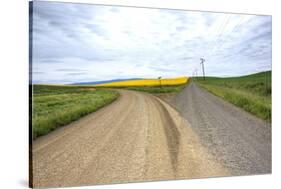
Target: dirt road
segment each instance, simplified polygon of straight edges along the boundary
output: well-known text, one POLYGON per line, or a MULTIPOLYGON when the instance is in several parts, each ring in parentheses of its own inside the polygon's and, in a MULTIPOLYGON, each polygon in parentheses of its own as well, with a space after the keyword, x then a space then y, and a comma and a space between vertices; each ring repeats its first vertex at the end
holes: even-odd
POLYGON ((177 111, 163 101, 152 95, 139 92, 120 90, 121 95, 117 100, 110 105, 73 123, 36 140, 33 144, 33 165, 34 187, 49 187, 68 186, 87 185, 107 183, 115 183, 158 180, 223 176, 230 175, 229 171, 219 164, 206 148, 202 146, 199 139, 185 119, 182 118, 177 111))
POLYGON ((221 164, 225 166, 231 173, 231 175, 239 175, 262 174, 271 173, 271 125, 268 123, 253 116, 239 108, 211 94, 205 90, 200 88, 194 83, 190 83, 183 91, 172 98, 171 101, 184 117, 189 121, 190 125, 199 137, 202 144, 216 159, 221 164))

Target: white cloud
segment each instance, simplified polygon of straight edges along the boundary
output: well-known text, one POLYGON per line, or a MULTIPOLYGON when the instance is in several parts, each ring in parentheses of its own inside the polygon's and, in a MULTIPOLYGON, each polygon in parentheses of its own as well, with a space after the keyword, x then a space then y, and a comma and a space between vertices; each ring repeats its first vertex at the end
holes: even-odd
POLYGON ((135 8, 110 6, 75 4, 66 3, 44 2, 34 2, 33 27, 33 81, 41 83, 71 83, 75 82, 104 80, 122 78, 159 77, 157 76, 170 77, 185 75, 192 75, 193 69, 200 69, 199 60, 202 55, 206 60, 206 75, 228 76, 248 74, 254 72, 271 69, 271 16, 264 16, 244 15, 172 10, 135 8))

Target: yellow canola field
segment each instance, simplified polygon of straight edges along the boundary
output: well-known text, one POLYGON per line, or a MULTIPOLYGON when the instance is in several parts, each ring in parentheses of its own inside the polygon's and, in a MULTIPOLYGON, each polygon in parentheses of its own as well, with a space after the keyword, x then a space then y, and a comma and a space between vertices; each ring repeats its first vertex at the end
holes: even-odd
POLYGON ((187 83, 189 79, 189 77, 179 77, 175 78, 171 78, 157 79, 145 79, 121 81, 106 83, 101 84, 97 84, 94 86, 111 87, 120 87, 139 86, 151 86, 170 85, 179 85, 187 83))

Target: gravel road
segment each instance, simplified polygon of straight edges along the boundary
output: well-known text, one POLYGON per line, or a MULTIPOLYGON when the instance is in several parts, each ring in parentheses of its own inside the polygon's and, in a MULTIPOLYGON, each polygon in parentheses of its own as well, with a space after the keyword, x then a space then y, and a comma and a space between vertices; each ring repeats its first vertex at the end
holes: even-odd
POLYGON ((170 102, 180 111, 182 116, 188 120, 194 132, 199 136, 201 144, 213 155, 220 164, 225 166, 230 171, 231 175, 240 175, 263 174, 271 173, 271 124, 257 118, 227 102, 211 94, 205 90, 200 88, 194 83, 190 83, 183 91, 170 99, 170 102))
MULTIPOLYGON (((214 128, 206 127, 206 140, 202 140, 206 146, 201 144, 201 132, 210 117, 210 124, 218 123, 217 117, 210 116, 211 114, 203 115, 210 108, 203 108, 202 112, 186 112, 186 115, 193 115, 200 120, 191 119, 193 127, 173 108, 167 103, 152 95, 140 92, 119 90, 120 96, 115 102, 79 120, 35 140, 32 147, 33 153, 33 187, 53 187, 86 185, 160 180, 223 176, 231 175, 229 170, 216 161, 224 162, 224 157, 230 157, 226 160, 237 160, 231 165, 240 167, 241 171, 250 169, 254 173, 266 172, 270 171, 269 163, 270 159, 270 136, 269 129, 262 124, 247 127, 252 120, 245 121, 243 117, 239 120, 232 117, 226 111, 220 116, 221 124, 214 128), (216 151, 222 154, 209 153, 208 146, 212 149, 223 148, 216 151), (222 135, 222 139, 212 140, 213 135, 218 137, 222 135), (197 125, 204 116, 204 125, 197 125), (259 126, 266 131, 261 134, 259 126), (205 141, 210 141, 211 146, 206 145, 205 141), (193 128, 199 133, 200 137, 194 132, 193 128), (231 117, 227 121, 225 116, 231 117), (241 165, 248 165, 242 169, 241 165), (230 144, 230 148, 224 146, 230 144), (237 123, 239 127, 235 130, 237 123), (226 143, 220 145, 218 142, 226 143), (210 139, 209 134, 213 134, 210 139), (232 153, 227 155, 222 153, 232 153)), ((218 109, 216 115, 226 108, 219 109, 218 105, 214 105, 206 99, 204 106, 210 106, 218 109)), ((191 92, 199 93, 203 99, 206 94, 194 86, 196 90, 191 92)), ((200 108, 201 102, 198 102, 199 95, 192 104, 200 108)), ((187 99, 192 99, 189 94, 187 99)), ((191 104, 188 100, 186 105, 191 104)))

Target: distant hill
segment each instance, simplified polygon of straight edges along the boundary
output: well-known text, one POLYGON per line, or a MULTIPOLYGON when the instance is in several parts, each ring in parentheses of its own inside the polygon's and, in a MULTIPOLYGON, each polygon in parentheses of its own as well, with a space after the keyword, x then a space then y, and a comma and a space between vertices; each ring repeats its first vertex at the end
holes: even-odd
MULTIPOLYGON (((270 79, 271 79, 272 71, 270 70, 268 71, 264 71, 251 74, 247 75, 235 76, 230 77, 226 77, 210 76, 206 76, 206 79, 230 79, 228 80, 235 79, 248 79, 263 78, 266 76, 270 79)), ((204 78, 200 76, 198 77, 193 77, 195 78, 202 79, 204 78)))
POLYGON ((267 121, 271 121, 272 91, 272 77, 271 79, 272 71, 262 71, 264 72, 255 73, 247 75, 236 77, 218 78, 220 77, 207 77, 204 81, 203 77, 199 77, 195 78, 195 82, 197 82, 200 86, 204 88, 208 91, 243 109, 267 121))
POLYGON ((98 81, 88 82, 84 82, 74 83, 70 85, 93 85, 105 83, 118 82, 122 81, 137 80, 142 80, 142 78, 132 78, 128 79, 118 79, 110 80, 98 81))

